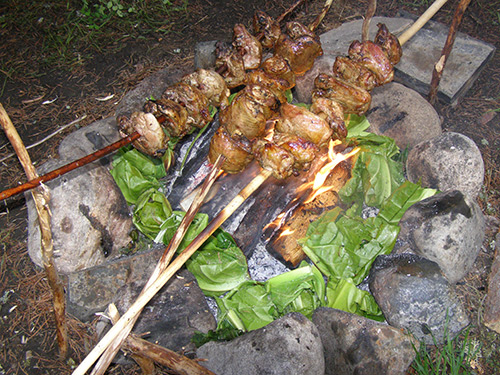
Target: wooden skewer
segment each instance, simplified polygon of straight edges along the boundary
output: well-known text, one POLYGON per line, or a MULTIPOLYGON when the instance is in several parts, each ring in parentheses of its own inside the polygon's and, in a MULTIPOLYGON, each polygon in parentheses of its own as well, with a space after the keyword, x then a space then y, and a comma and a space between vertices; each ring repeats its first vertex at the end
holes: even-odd
POLYGON ((256 176, 209 224, 172 262, 156 279, 137 299, 128 310, 107 333, 74 371, 72 375, 83 375, 97 359, 114 341, 121 331, 125 329, 136 317, 141 312, 144 307, 165 284, 185 263, 194 253, 234 212, 255 190, 259 188, 266 179, 271 175, 271 171, 263 170, 256 176))
POLYGON ((369 28, 371 19, 374 15, 376 11, 377 5, 377 1, 375 0, 369 0, 369 2, 366 14, 363 21, 362 28, 362 42, 366 42, 369 38, 369 28))

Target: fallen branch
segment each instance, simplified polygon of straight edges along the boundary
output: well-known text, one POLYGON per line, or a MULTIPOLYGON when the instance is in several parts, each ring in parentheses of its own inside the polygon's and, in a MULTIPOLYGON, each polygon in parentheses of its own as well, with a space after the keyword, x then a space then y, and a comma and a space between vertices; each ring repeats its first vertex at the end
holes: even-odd
POLYGON ((209 224, 172 262, 158 277, 137 299, 128 310, 108 332, 74 371, 72 375, 83 375, 106 349, 110 345, 111 345, 123 329, 134 320, 144 307, 154 296, 186 262, 197 250, 253 192, 271 175, 271 171, 263 170, 260 174, 255 177, 209 224))
POLYGON ((28 176, 30 181, 16 187, 8 189, 0 193, 0 200, 3 200, 9 197, 34 188, 44 183, 54 179, 73 170, 88 164, 103 157, 116 150, 132 142, 140 137, 139 132, 135 132, 130 135, 89 155, 83 157, 75 161, 65 165, 59 168, 39 177, 38 176, 32 177, 28 176))
POLYGON ((308 26, 309 30, 313 31, 317 30, 316 29, 322 21, 328 12, 332 4, 333 0, 326 0, 326 1, 321 11, 313 22, 308 26))
POLYGON ((435 65, 432 76, 428 98, 429 103, 433 105, 436 100, 439 84, 442 76, 445 65, 453 47, 457 32, 460 24, 462 20, 464 14, 471 0, 461 0, 455 11, 455 12, 444 47, 443 48, 440 59, 438 61, 435 65))
POLYGON ((370 22, 376 11, 377 5, 377 1, 375 0, 369 0, 367 11, 363 21, 362 28, 362 42, 366 42, 369 38, 369 30, 370 22))
MULTIPOLYGON (((67 356, 68 347, 67 324, 65 314, 65 302, 64 289, 57 273, 53 259, 53 247, 49 205, 50 195, 45 186, 32 191, 33 198, 38 215, 41 238, 41 255, 42 261, 53 296, 53 302, 56 325, 56 334, 59 347, 59 354, 62 359, 67 356)), ((28 179, 34 179, 38 177, 35 169, 20 137, 4 108, 0 103, 0 123, 5 133, 12 145, 24 169, 28 179)))

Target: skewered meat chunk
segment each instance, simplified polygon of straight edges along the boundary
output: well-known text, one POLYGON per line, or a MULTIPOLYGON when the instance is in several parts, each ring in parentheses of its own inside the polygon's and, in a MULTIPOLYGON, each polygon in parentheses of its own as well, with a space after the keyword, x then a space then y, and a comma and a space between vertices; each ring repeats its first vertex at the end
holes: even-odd
POLYGON ((222 76, 218 73, 212 70, 199 69, 194 72, 183 77, 181 81, 199 89, 208 100, 210 104, 216 107, 225 106, 228 104, 228 99, 230 92, 222 76))
POLYGON ((222 71, 221 75, 222 75, 226 83, 229 88, 234 88, 244 84, 246 80, 246 73, 244 65, 243 58, 238 51, 234 50, 231 45, 223 42, 218 42, 216 45, 216 58, 215 67, 217 71, 222 71))
POLYGON ((253 159, 253 155, 245 150, 246 147, 250 151, 250 145, 244 145, 245 140, 233 138, 225 131, 223 126, 220 126, 212 138, 210 144, 208 156, 209 162, 214 163, 219 155, 222 155, 226 158, 221 168, 225 171, 232 174, 242 171, 253 159))
POLYGON ((252 84, 254 85, 248 85, 236 95, 229 106, 221 110, 220 115, 220 122, 231 136, 243 136, 250 140, 265 135, 267 120, 274 114, 274 110, 277 104, 276 98, 272 91, 263 86, 252 84))
POLYGON ((350 58, 368 69, 375 74, 377 85, 382 85, 392 81, 394 73, 393 66, 383 49, 378 45, 370 41, 361 42, 357 41, 353 41, 349 47, 348 54, 350 58))
POLYGON ((275 77, 278 77, 287 81, 288 85, 284 90, 290 89, 294 87, 296 82, 296 77, 294 73, 291 69, 287 61, 282 57, 278 55, 274 55, 266 60, 261 64, 261 69, 263 69, 265 73, 275 77))
POLYGON ((266 87, 273 93, 280 103, 283 103, 287 101, 286 97, 284 93, 289 85, 288 81, 279 77, 270 75, 265 72, 261 69, 253 70, 247 74, 247 85, 253 84, 266 87))
POLYGON ((402 55, 402 48, 399 41, 397 37, 390 33, 385 24, 380 23, 376 25, 379 28, 374 40, 374 43, 380 46, 384 51, 387 55, 390 61, 393 66, 397 64, 400 60, 402 55))
POLYGON ((124 115, 117 117, 117 122, 119 133, 122 138, 127 137, 136 131, 142 136, 133 142, 133 146, 140 151, 154 157, 158 157, 162 155, 167 147, 169 139, 164 132, 154 115, 150 113, 138 112, 133 112, 130 118, 124 115))
POLYGON ((273 48, 276 42, 279 38, 281 33, 280 27, 278 22, 264 12, 262 11, 257 11, 254 15, 254 22, 253 20, 254 32, 256 34, 263 34, 261 41, 262 46, 266 48, 273 48))
POLYGON ((198 128, 202 128, 211 121, 210 112, 208 106, 208 98, 199 90, 197 88, 182 82, 180 82, 168 87, 162 95, 162 98, 171 100, 180 104, 186 108, 188 114, 187 123, 190 126, 198 128))
POLYGON ((233 31, 233 45, 238 52, 239 52, 243 59, 244 69, 254 69, 258 68, 261 62, 262 58, 262 46, 255 36, 251 35, 243 24, 235 24, 233 31))
POLYGON ((368 91, 371 91, 377 84, 375 76, 372 72, 362 65, 353 61, 347 57, 338 55, 333 66, 333 75, 349 83, 363 88, 368 91))
POLYGON ((282 33, 274 48, 274 54, 283 57, 289 64, 292 71, 297 75, 302 75, 312 67, 315 59, 323 54, 319 38, 305 26, 297 22, 288 22, 286 25, 286 33, 282 33))
POLYGON ((252 151, 262 168, 271 171, 273 176, 278 179, 284 179, 290 176, 293 172, 293 167, 295 163, 295 159, 292 154, 274 143, 265 139, 257 139, 253 144, 252 151))
POLYGON ((313 101, 321 97, 330 99, 335 101, 342 105, 345 113, 363 114, 369 109, 371 102, 371 94, 363 88, 354 86, 340 79, 327 74, 321 73, 316 78, 314 82, 314 88, 312 94, 313 101))
POLYGON ((144 106, 144 111, 147 113, 151 113, 158 119, 162 120, 162 126, 167 130, 170 137, 176 137, 180 138, 190 133, 193 129, 191 125, 187 123, 188 114, 187 110, 180 104, 168 99, 160 99, 156 101, 148 100, 144 106))
POLYGON ((310 108, 310 111, 327 121, 330 126, 333 130, 334 137, 340 139, 344 139, 347 135, 347 130, 344 121, 344 113, 343 108, 338 102, 326 98, 318 97, 313 102, 310 108))
POLYGON ((325 120, 303 107, 296 106, 291 104, 285 103, 280 108, 280 116, 275 126, 275 130, 282 133, 286 133, 298 136, 306 140, 311 142, 320 147, 327 144, 332 135, 333 131, 325 120))
POLYGON ((273 136, 273 142, 277 144, 280 147, 292 154, 295 160, 293 167, 296 171, 309 168, 311 163, 319 152, 319 148, 315 144, 295 135, 283 133, 275 132, 273 136))

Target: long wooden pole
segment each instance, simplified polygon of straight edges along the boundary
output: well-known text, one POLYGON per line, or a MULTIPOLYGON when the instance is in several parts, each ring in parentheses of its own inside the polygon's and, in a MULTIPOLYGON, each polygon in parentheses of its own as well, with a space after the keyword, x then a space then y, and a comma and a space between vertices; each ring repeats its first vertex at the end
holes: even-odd
MULTIPOLYGON (((68 347, 67 324, 65 314, 65 298, 63 285, 58 275, 53 259, 53 246, 49 205, 50 195, 47 189, 44 187, 31 191, 38 215, 41 238, 41 255, 42 261, 53 296, 53 302, 56 326, 56 334, 59 347, 59 352, 61 359, 67 356, 68 347)), ((37 173, 32 163, 28 153, 20 137, 2 104, 0 104, 0 123, 5 133, 12 145, 24 169, 28 179, 34 179, 38 177, 37 173)))
POLYGON ((405 44, 409 39, 415 35, 417 31, 421 29, 437 12, 448 0, 436 0, 405 32, 398 38, 401 45, 405 44))
POLYGON ((165 284, 185 263, 195 252, 232 214, 272 173, 264 169, 244 188, 240 192, 208 225, 172 262, 158 277, 145 292, 141 294, 128 310, 108 332, 73 372, 73 375, 83 375, 101 355, 105 351, 108 346, 112 344, 121 331, 132 322, 144 307, 151 299, 165 284))

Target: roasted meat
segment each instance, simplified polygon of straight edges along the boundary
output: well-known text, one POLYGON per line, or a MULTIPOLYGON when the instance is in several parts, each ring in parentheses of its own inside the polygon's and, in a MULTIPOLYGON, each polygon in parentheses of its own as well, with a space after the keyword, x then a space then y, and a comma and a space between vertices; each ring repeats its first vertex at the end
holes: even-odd
POLYGON ((280 116, 275 126, 275 130, 282 133, 286 133, 298 136, 306 140, 311 142, 320 147, 327 144, 333 133, 333 131, 325 120, 303 107, 297 106, 286 103, 280 107, 280 116))
POLYGON ((313 102, 310 108, 310 111, 322 118, 329 124, 333 131, 334 138, 340 139, 344 139, 347 135, 347 130, 344 121, 344 113, 342 105, 335 101, 327 98, 317 97, 313 102))
POLYGON ((175 137, 180 138, 190 133, 193 129, 187 120, 188 114, 187 110, 180 104, 168 99, 160 99, 155 101, 149 99, 144 106, 144 111, 147 113, 152 113, 162 124, 162 125, 167 131, 170 137, 175 137))
POLYGON ((243 24, 235 24, 233 31, 233 46, 237 50, 242 57, 245 70, 258 68, 261 62, 262 58, 262 46, 255 36, 251 35, 243 24))
POLYGON ((369 92, 363 88, 354 86, 340 79, 327 74, 321 73, 316 78, 314 82, 314 88, 312 94, 313 101, 319 98, 325 98, 333 100, 339 103, 343 108, 345 113, 363 114, 369 109, 371 102, 371 96, 369 92))
POLYGON ((222 126, 220 126, 212 138, 210 144, 208 159, 211 163, 215 163, 219 155, 222 155, 226 158, 221 168, 225 171, 233 174, 242 171, 253 159, 253 155, 245 150, 246 149, 250 150, 250 145, 245 145, 245 140, 241 139, 233 138, 226 132, 222 126))
POLYGON ((254 16, 253 27, 254 25, 254 34, 262 34, 261 43, 263 47, 268 48, 273 48, 274 45, 279 38, 281 33, 279 23, 271 17, 262 11, 257 11, 254 16))
POLYGON ((246 81, 246 73, 243 58, 239 52, 231 47, 233 45, 222 42, 218 42, 216 45, 216 58, 215 67, 218 72, 219 70, 229 88, 234 88, 244 84, 246 81))
POLYGON ((286 32, 281 35, 274 48, 274 54, 283 57, 289 64, 292 71, 298 75, 302 75, 312 67, 315 59, 323 53, 319 38, 305 26, 297 22, 288 22, 286 25, 286 32))
POLYGON ((392 65, 387 55, 381 47, 373 42, 369 41, 361 42, 355 41, 350 44, 348 55, 353 61, 357 62, 371 71, 376 76, 377 85, 382 85, 392 81, 394 73, 392 65))
POLYGON ((261 69, 266 73, 271 76, 286 80, 288 84, 285 90, 295 87, 296 77, 294 73, 291 69, 287 61, 282 57, 278 55, 274 55, 264 61, 261 65, 261 69))
POLYGON ((377 84, 375 76, 372 72, 362 65, 354 61, 347 57, 343 56, 338 56, 335 61, 333 68, 333 75, 351 84, 362 88, 370 92, 377 84))
POLYGON ((228 104, 228 99, 230 92, 222 76, 216 72, 212 70, 199 69, 183 77, 180 81, 199 89, 208 100, 210 104, 216 107, 225 106, 228 104))
POLYGON ((133 142, 133 146, 140 151, 154 157, 158 157, 162 155, 167 147, 169 139, 164 132, 162 128, 154 115, 150 113, 139 112, 135 112, 129 117, 122 115, 117 118, 117 123, 120 136, 124 138, 130 135, 136 131, 142 136, 133 142))
POLYGON ((168 87, 162 95, 162 98, 171 100, 180 104, 186 108, 188 116, 187 123, 190 126, 198 128, 202 128, 211 121, 210 112, 208 106, 208 99, 199 89, 183 82, 180 82, 168 87))
POLYGON ((309 168, 311 163, 319 152, 319 148, 313 143, 295 135, 283 133, 275 132, 273 138, 273 142, 283 149, 289 152, 295 159, 293 167, 296 171, 309 168))
POLYGON ((265 139, 256 139, 254 143, 253 142, 252 152, 260 164, 262 168, 271 171, 274 177, 280 179, 284 179, 290 176, 293 172, 293 167, 295 163, 295 159, 291 153, 274 143, 265 139))
POLYGON ((397 37, 390 33, 386 26, 381 23, 377 24, 378 28, 379 28, 374 40, 374 43, 380 46, 388 56, 389 60, 393 66, 397 64, 400 60, 402 55, 402 50, 401 46, 397 37))
POLYGON ((220 115, 220 122, 231 136, 243 136, 250 140, 265 135, 267 120, 272 116, 277 105, 277 101, 275 96, 272 91, 263 86, 257 85, 248 85, 236 95, 229 106, 221 110, 220 115))
POLYGON ((286 97, 284 93, 287 89, 289 85, 288 81, 285 80, 279 77, 268 74, 261 69, 253 70, 247 74, 247 85, 251 85, 253 84, 266 87, 273 93, 280 103, 286 102, 286 97))

